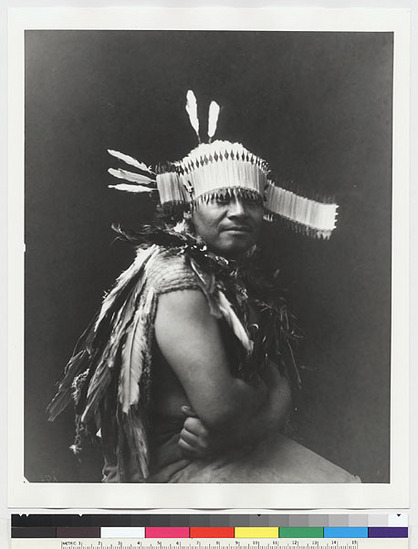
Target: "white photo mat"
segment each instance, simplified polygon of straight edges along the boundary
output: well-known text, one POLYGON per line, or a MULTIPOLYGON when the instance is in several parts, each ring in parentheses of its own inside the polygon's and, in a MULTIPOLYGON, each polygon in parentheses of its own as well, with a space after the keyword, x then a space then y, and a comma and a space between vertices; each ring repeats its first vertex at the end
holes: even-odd
POLYGON ((36 508, 194 508, 280 508, 285 509, 328 508, 399 508, 408 506, 408 437, 409 427, 408 389, 408 332, 407 323, 409 303, 408 285, 409 249, 409 18, 407 10, 356 10, 218 9, 104 9, 35 9, 9 10, 9 222, 9 300, 14 306, 9 308, 9 396, 9 449, 9 505, 13 507, 36 508), (393 178, 392 217, 392 291, 391 432, 390 481, 386 484, 314 485, 285 484, 275 485, 257 484, 191 485, 31 483, 24 479, 23 361, 24 285, 24 31, 31 29, 72 30, 76 29, 161 30, 254 30, 287 31, 394 32, 393 178))

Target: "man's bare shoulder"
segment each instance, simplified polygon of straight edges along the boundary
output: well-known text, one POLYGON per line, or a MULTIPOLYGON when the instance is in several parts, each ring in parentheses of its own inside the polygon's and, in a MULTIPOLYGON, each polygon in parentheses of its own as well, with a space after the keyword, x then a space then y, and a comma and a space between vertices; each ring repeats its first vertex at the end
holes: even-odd
POLYGON ((203 292, 197 288, 186 288, 176 291, 167 292, 160 297, 158 311, 159 316, 163 315, 172 319, 176 319, 181 322, 193 322, 216 323, 215 317, 211 314, 207 300, 203 292))

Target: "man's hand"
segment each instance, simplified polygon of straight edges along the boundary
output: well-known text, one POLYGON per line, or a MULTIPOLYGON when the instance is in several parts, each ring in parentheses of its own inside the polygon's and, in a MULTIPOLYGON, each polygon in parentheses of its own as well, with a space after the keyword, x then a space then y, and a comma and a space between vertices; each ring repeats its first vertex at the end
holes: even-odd
POLYGON ((188 406, 182 406, 182 411, 186 418, 179 438, 178 445, 185 457, 193 459, 200 459, 208 457, 213 451, 213 442, 211 445, 211 438, 208 430, 192 409, 188 406))

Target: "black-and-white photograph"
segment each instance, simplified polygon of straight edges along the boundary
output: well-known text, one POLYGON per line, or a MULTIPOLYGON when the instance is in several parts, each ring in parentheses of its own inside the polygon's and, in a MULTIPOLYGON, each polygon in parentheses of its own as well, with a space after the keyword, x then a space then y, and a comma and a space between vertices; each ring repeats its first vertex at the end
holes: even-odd
POLYGON ((24 476, 27 483, 166 484, 389 484, 391 480, 391 380, 395 372, 392 360, 392 221, 394 32, 210 30, 88 30, 39 29, 25 30, 24 56, 25 238, 24 384, 24 476))

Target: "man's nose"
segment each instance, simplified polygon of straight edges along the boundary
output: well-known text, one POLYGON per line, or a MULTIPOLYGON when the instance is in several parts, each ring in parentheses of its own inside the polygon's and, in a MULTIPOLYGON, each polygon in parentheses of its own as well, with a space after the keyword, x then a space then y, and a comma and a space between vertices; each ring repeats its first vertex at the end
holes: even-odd
POLYGON ((229 203, 228 213, 229 217, 246 217, 248 214, 245 203, 240 199, 238 198, 233 198, 229 203))

